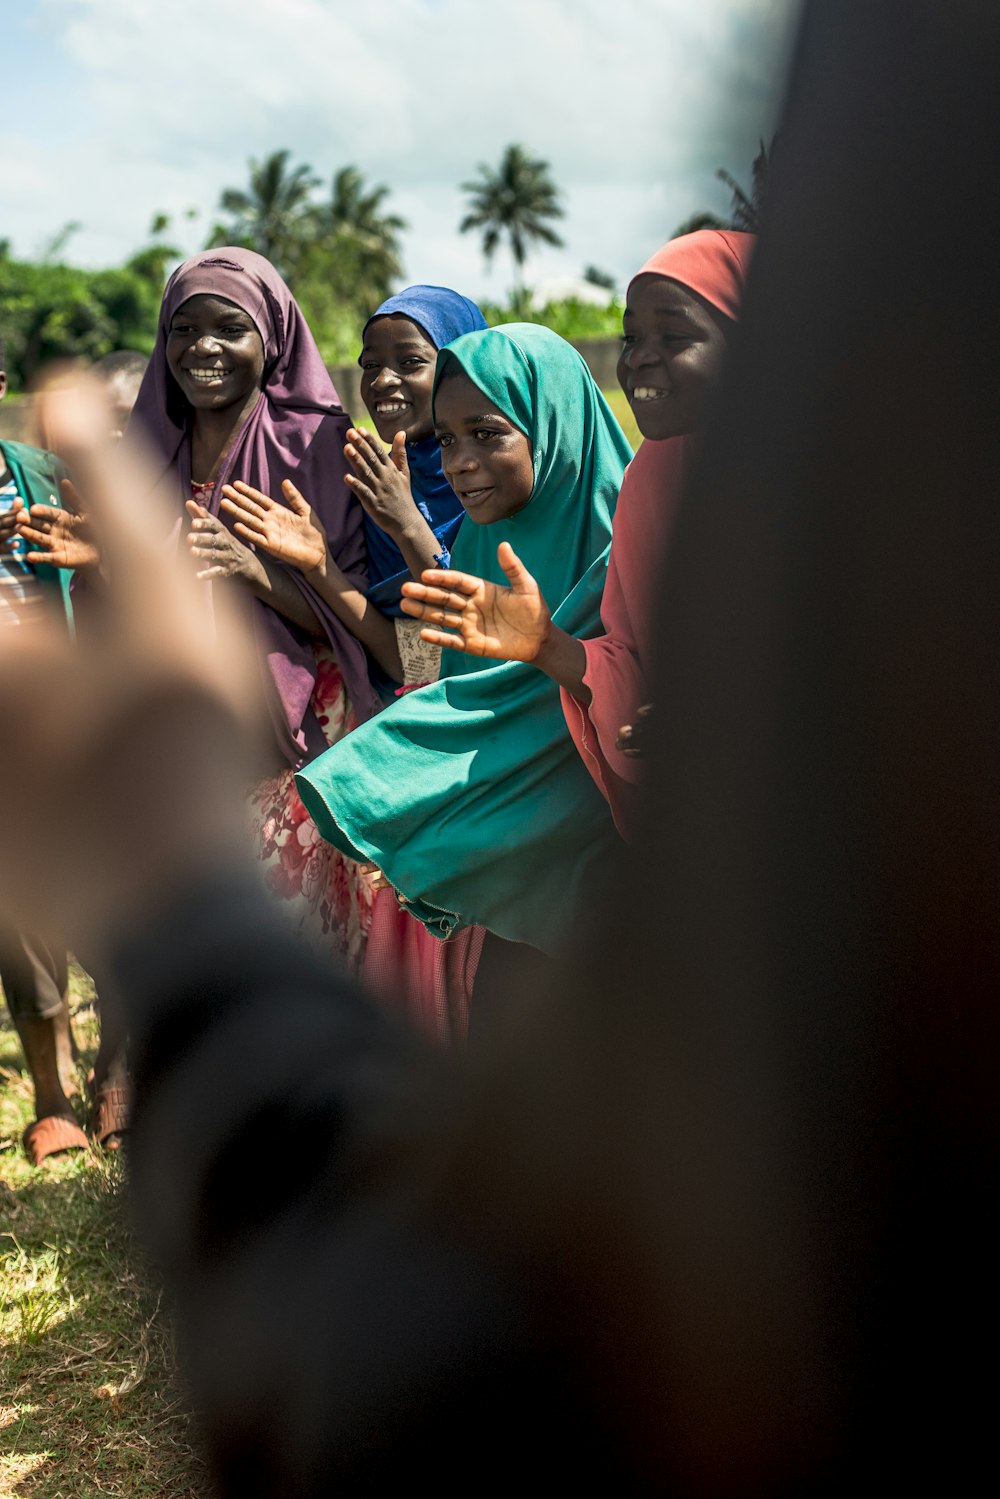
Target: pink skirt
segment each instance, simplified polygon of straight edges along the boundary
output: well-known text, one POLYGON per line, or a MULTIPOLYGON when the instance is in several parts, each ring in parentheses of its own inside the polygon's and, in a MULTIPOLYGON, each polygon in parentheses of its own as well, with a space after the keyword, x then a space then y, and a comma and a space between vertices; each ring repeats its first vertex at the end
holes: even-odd
POLYGON ((399 905, 391 888, 376 891, 361 978, 366 989, 388 1007, 404 1013, 416 1027, 428 1032, 441 1042, 464 1041, 467 1036, 472 989, 483 946, 485 927, 469 927, 444 940, 435 939, 417 919, 399 905))
MULTIPOLYGON (((361 867, 322 839, 294 786, 294 771, 289 768, 254 785, 248 799, 250 827, 267 890, 288 917, 297 933, 323 954, 336 954, 357 975, 362 967, 373 905, 372 876, 362 873, 361 867)), ((336 657, 326 647, 316 647, 318 671, 311 703, 328 744, 332 745, 357 725, 336 657)))

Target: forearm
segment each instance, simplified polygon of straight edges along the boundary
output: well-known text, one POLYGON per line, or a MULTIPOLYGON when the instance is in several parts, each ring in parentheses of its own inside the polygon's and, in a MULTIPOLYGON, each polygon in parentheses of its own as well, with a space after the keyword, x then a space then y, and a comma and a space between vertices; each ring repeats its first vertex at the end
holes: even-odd
POLYGON ((403 673, 393 620, 381 613, 341 570, 328 554, 322 567, 305 574, 311 585, 331 608, 341 622, 361 643, 384 672, 395 681, 402 681, 403 673))
POLYGON ((438 559, 441 553, 441 545, 422 514, 413 506, 413 519, 389 533, 397 545, 414 580, 419 581, 424 571, 440 566, 438 559))
POLYGON ((324 631, 308 600, 287 572, 274 562, 258 553, 257 558, 260 564, 260 572, 249 579, 248 583, 254 595, 314 639, 324 638, 324 631))
POLYGON ((590 704, 592 697, 590 690, 583 680, 587 669, 587 656, 583 643, 559 628, 552 625, 545 641, 534 661, 535 665, 560 686, 568 690, 572 696, 586 706, 590 704))

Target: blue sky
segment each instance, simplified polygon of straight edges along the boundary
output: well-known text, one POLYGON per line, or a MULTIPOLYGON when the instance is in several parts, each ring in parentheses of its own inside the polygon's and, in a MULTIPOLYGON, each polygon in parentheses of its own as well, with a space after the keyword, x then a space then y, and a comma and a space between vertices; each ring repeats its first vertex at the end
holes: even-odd
POLYGON ((515 140, 549 162, 568 214, 558 227, 566 247, 541 251, 527 264, 528 283, 596 263, 624 281, 678 223, 698 207, 724 208, 728 196, 712 174, 723 164, 745 182, 758 137, 772 127, 793 0, 450 0, 396 0, 391 8, 315 0, 24 0, 4 5, 3 50, 6 119, 0 173, 0 232, 20 255, 37 256, 69 220, 82 225, 68 242, 67 257, 89 266, 116 263, 144 242, 155 211, 173 214, 172 236, 187 252, 201 247, 223 186, 244 184, 247 160, 286 146, 328 183, 337 167, 351 163, 392 189, 391 206, 410 222, 403 250, 408 279, 451 283, 475 296, 498 296, 511 284, 511 267, 502 250, 488 273, 475 237, 456 233, 465 202, 458 186, 515 140))

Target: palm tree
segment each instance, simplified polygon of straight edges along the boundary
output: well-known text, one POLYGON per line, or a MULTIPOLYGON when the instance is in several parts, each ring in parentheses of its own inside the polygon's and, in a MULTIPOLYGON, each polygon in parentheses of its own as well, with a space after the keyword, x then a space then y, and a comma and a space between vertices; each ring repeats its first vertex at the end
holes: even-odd
POLYGON ((759 232, 761 214, 774 147, 772 139, 770 155, 762 139, 759 143, 759 152, 752 162, 751 171, 751 189, 748 195, 731 173, 723 168, 717 169, 715 176, 728 186, 732 194, 731 228, 754 233, 759 232))
POLYGON ((520 290, 522 269, 530 242, 540 240, 556 247, 564 242, 544 220, 563 216, 564 211, 558 200, 558 192, 550 177, 548 162, 531 158, 521 145, 511 144, 506 149, 497 172, 480 164, 478 179, 461 185, 470 198, 470 210, 460 224, 460 233, 482 228, 484 257, 490 263, 502 236, 506 236, 515 266, 515 285, 520 290))
POLYGON ((402 276, 400 234, 408 225, 398 214, 384 212, 383 205, 391 190, 385 185, 367 186, 358 168, 348 164, 334 175, 330 202, 315 209, 314 216, 318 239, 330 242, 331 252, 350 263, 357 283, 353 289, 363 304, 376 305, 388 295, 392 281, 402 276))
POLYGON ((755 233, 759 232, 760 221, 775 144, 774 137, 769 150, 761 140, 758 154, 752 162, 750 192, 745 191, 732 173, 723 168, 717 168, 715 176, 729 187, 732 197, 729 218, 723 218, 712 212, 696 212, 675 229, 671 237, 676 237, 701 229, 733 229, 755 233))
POLYGON ((271 261, 286 277, 294 268, 307 228, 307 210, 312 190, 319 182, 305 163, 289 169, 290 150, 284 149, 273 153, 260 162, 250 159, 249 190, 226 188, 220 196, 220 209, 231 216, 230 224, 217 224, 209 241, 209 247, 227 243, 238 243, 253 249, 271 261))

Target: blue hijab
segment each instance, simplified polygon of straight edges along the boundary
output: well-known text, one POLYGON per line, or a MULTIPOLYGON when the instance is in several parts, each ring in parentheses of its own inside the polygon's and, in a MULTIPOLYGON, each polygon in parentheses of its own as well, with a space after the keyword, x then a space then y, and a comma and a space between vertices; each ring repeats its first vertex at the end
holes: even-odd
MULTIPOLYGON (((447 288, 417 284, 384 301, 365 325, 365 329, 377 318, 394 314, 406 317, 419 326, 438 350, 462 335, 485 328, 487 324, 475 302, 447 288)), ((437 538, 445 566, 464 511, 442 472, 440 448, 433 434, 422 441, 405 445, 414 500, 437 538)), ((364 525, 369 561, 369 596, 383 613, 400 616, 401 586, 411 576, 401 553, 392 540, 365 514, 364 525)))

